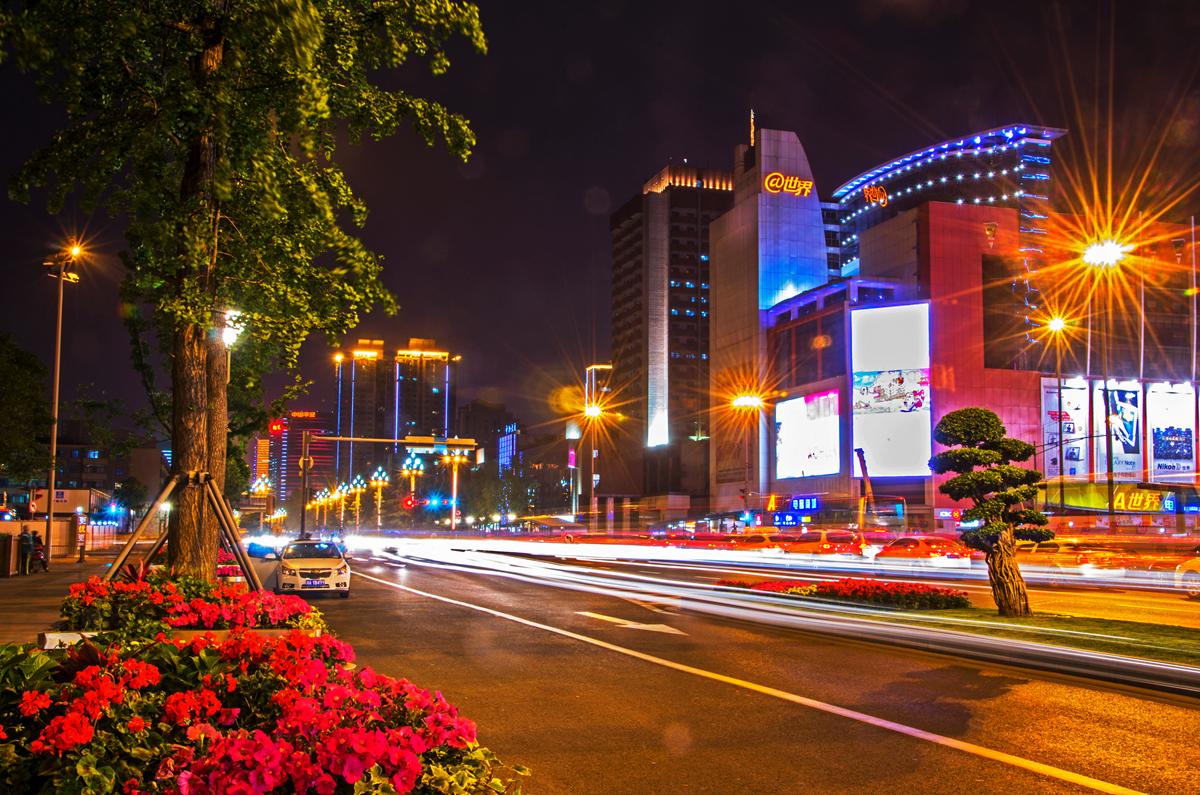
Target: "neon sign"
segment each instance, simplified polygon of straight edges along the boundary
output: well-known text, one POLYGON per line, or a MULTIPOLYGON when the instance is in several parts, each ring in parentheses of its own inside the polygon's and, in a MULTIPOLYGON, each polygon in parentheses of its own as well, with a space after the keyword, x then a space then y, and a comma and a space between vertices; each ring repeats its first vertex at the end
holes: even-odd
POLYGON ((316 418, 316 411, 292 411, 289 415, 293 418, 316 418))
POLYGON ((771 193, 787 192, 799 196, 809 196, 814 184, 812 180, 806 180, 796 176, 786 176, 779 172, 774 172, 767 175, 764 179, 764 189, 771 193))
POLYGON ((886 206, 888 202, 888 195, 886 191, 882 186, 876 185, 871 185, 863 188, 863 194, 865 199, 870 202, 877 202, 882 206, 886 206))

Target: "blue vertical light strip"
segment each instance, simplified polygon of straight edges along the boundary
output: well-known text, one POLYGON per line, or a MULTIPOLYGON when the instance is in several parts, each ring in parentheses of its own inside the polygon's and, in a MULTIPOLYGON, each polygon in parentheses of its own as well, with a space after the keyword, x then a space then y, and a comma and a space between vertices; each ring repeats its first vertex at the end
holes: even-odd
MULTIPOLYGON (((342 362, 340 359, 337 363, 337 401, 336 430, 335 435, 341 437, 341 421, 342 401, 343 397, 342 392, 342 362)), ((338 441, 335 445, 335 476, 340 478, 340 453, 342 442, 338 441)))
MULTIPOLYGON (((394 412, 394 431, 393 438, 397 439, 401 438, 399 433, 400 429, 400 363, 398 359, 395 364, 395 375, 394 398, 395 411, 394 412)), ((393 452, 399 454, 399 442, 393 443, 393 452)))
POLYGON ((448 352, 445 372, 444 403, 444 413, 443 418, 444 426, 444 437, 450 437, 449 431, 450 429, 449 422, 449 398, 450 368, 451 364, 448 352))

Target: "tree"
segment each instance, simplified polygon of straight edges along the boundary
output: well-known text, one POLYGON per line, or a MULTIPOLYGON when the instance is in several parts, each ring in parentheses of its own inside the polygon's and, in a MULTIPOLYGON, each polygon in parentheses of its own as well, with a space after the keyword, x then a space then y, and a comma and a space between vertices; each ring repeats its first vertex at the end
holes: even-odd
MULTIPOLYGON (((465 158, 475 139, 465 120, 433 102, 371 84, 367 75, 421 57, 439 74, 450 65, 442 45, 454 34, 464 35, 480 53, 486 48, 476 6, 451 0, 363 3, 344 0, 115 0, 102 3, 29 1, 0 16, 0 57, 12 56, 20 68, 35 72, 43 95, 63 103, 69 122, 10 179, 10 196, 26 202, 31 188, 50 183, 49 210, 57 213, 68 192, 81 185, 85 210, 103 200, 111 213, 129 217, 122 300, 136 367, 158 422, 171 437, 175 472, 208 471, 224 489, 230 409, 226 384, 236 374, 253 394, 268 366, 293 366, 302 340, 315 330, 335 339, 358 323, 358 314, 378 304, 394 312, 394 301, 379 283, 380 261, 342 228, 346 221, 362 226, 367 214, 333 161, 340 130, 357 142, 365 132, 377 139, 392 134, 407 117, 430 145, 439 133, 451 151, 465 158), (251 363, 228 373, 223 333, 233 308, 247 340, 237 356, 251 363), (169 394, 156 387, 153 366, 156 351, 171 374, 169 394)), ((173 500, 169 548, 173 565, 187 572, 213 577, 217 547, 216 519, 201 523, 201 489, 189 486, 173 500)))
POLYGON ((1035 499, 1042 473, 1012 464, 1029 460, 1035 453, 1034 445, 1006 437, 1006 429, 995 412, 980 408, 965 408, 948 413, 935 426, 933 437, 937 443, 950 448, 933 456, 929 463, 935 474, 956 473, 939 487, 939 491, 957 501, 970 500, 973 505, 961 515, 964 522, 981 521, 980 527, 962 532, 961 539, 966 546, 985 552, 992 593, 1000 614, 1007 617, 1032 615, 1023 578, 1014 560, 1015 539, 1041 541, 1053 538, 1053 532, 1043 528, 1049 522, 1041 512, 1020 506, 1035 499))
POLYGON ((49 435, 54 423, 43 381, 47 374, 46 368, 36 356, 18 346, 6 332, 0 331, 0 404, 0 476, 15 479, 31 478, 47 472, 51 464, 48 447, 37 438, 49 435))
POLYGON ((125 509, 125 516, 131 520, 133 514, 139 513, 147 507, 148 487, 137 478, 131 476, 115 486, 113 497, 113 502, 125 509))

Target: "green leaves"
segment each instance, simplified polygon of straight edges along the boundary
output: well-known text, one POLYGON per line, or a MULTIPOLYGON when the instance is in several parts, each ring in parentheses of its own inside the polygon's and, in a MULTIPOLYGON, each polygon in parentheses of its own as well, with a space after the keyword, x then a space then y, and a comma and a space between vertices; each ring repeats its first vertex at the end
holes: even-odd
POLYGON ((37 473, 44 475, 52 463, 46 446, 38 440, 37 436, 48 436, 53 425, 53 416, 47 407, 48 401, 43 380, 46 376, 46 369, 37 357, 16 345, 7 333, 0 331, 0 394, 0 476, 11 478, 28 478, 37 473))
POLYGON ((933 435, 934 441, 948 447, 977 447, 982 443, 1003 438, 1006 430, 998 416, 990 410, 979 408, 965 408, 949 412, 937 423, 933 435))

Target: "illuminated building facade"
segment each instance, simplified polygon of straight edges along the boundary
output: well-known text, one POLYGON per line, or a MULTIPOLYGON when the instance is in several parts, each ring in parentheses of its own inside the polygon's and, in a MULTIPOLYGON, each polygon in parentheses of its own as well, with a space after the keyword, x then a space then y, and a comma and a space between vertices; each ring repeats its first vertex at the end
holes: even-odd
POLYGON ((393 427, 398 429, 397 436, 432 436, 445 437, 454 435, 458 364, 461 358, 444 351, 438 351, 435 340, 411 338, 407 349, 398 351, 395 356, 395 414, 393 427))
MULTIPOLYGON (((396 379, 395 366, 382 339, 359 339, 352 350, 340 351, 337 355, 337 396, 334 426, 336 436, 372 439, 395 439, 396 379)), ((388 455, 394 445, 378 442, 344 442, 338 442, 334 455, 337 481, 348 483, 358 474, 367 479, 379 466, 388 467, 388 455)))
POLYGON ((255 481, 263 477, 268 477, 270 443, 269 438, 255 437, 252 443, 252 453, 251 482, 255 481))
POLYGON ((645 183, 642 191, 609 217, 613 256, 612 295, 612 386, 615 403, 628 418, 621 453, 605 474, 601 491, 645 495, 673 492, 707 494, 707 446, 688 439, 703 434, 708 408, 710 224, 733 206, 733 173, 728 171, 672 164, 645 183))
MULTIPOLYGON (((759 129, 752 145, 740 145, 734 150, 734 200, 731 209, 712 223, 711 280, 711 358, 709 388, 714 400, 729 401, 737 391, 749 389, 759 392, 768 389, 768 311, 779 302, 826 284, 834 270, 830 244, 838 242, 829 229, 833 205, 822 205, 803 146, 793 132, 759 129)), ((768 463, 765 454, 767 427, 765 416, 735 421, 724 406, 714 416, 711 432, 711 504, 717 511, 741 508, 740 490, 763 491, 768 463)))
MULTIPOLYGON (((501 469, 505 468, 505 460, 499 456, 499 442, 506 433, 506 428, 513 423, 513 414, 507 411, 505 404, 497 404, 481 399, 476 399, 458 408, 456 428, 456 434, 461 438, 475 439, 477 445, 484 450, 484 461, 490 463, 499 460, 501 469)), ((514 449, 509 451, 509 456, 515 453, 514 449)))

